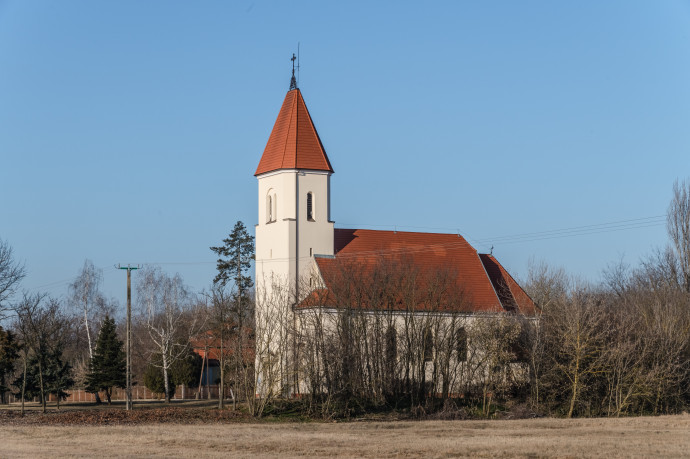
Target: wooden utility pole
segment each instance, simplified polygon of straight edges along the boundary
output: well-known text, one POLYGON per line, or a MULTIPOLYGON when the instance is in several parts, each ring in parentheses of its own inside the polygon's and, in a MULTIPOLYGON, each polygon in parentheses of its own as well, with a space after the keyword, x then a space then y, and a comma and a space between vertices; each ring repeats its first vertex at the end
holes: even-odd
POLYGON ((224 409, 224 380, 225 382, 224 367, 225 362, 224 355, 224 344, 223 340, 224 336, 224 308, 225 306, 223 297, 215 299, 220 302, 220 352, 219 356, 220 370, 219 400, 219 409, 224 409))
POLYGON ((134 270, 139 269, 139 266, 135 267, 128 265, 125 267, 118 265, 116 269, 123 269, 127 270, 127 312, 126 335, 126 410, 128 411, 132 410, 132 395, 131 372, 131 271, 134 270))

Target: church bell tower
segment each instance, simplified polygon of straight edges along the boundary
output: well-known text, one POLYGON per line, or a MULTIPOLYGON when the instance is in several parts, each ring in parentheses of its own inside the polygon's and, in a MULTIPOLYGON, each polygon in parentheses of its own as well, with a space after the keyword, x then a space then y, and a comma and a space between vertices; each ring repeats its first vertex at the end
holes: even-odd
POLYGON ((313 255, 334 255, 334 225, 330 217, 330 178, 333 170, 295 79, 294 68, 291 83, 255 173, 258 180, 258 223, 256 227, 256 290, 257 300, 263 296, 271 296, 271 290, 277 286, 288 289, 294 302, 300 301, 308 292, 301 288, 313 268, 313 255))

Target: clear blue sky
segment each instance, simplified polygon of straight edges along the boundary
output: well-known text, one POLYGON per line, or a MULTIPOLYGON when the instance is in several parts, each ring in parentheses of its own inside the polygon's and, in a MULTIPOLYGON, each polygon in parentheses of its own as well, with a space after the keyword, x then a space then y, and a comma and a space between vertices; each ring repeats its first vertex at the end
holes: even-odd
POLYGON ((0 233, 29 271, 22 287, 62 296, 87 257, 105 270, 104 292, 124 303, 125 273, 112 268, 115 263, 164 263, 164 270, 180 273, 195 291, 209 286, 215 272, 214 257, 207 247, 217 245, 239 219, 252 229, 257 220, 255 170, 289 84, 291 56, 301 42, 300 87, 334 168, 332 212, 336 225, 461 233, 482 252, 490 249, 516 277, 524 277, 531 256, 592 280, 598 279, 602 269, 622 256, 631 264, 667 242, 662 218, 644 220, 646 228, 594 227, 594 233, 520 241, 501 237, 664 215, 674 179, 690 176, 690 1, 485 1, 411 2, 119 1, 115 2, 0 0, 0 233))

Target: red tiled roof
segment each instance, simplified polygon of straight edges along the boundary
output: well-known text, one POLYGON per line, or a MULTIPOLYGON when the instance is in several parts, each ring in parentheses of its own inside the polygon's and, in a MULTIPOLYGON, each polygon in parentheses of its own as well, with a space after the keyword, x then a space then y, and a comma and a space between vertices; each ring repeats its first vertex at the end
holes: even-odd
POLYGON ((308 297, 308 303, 313 304, 319 301, 332 305, 334 300, 329 292, 334 290, 332 283, 337 282, 338 276, 339 264, 352 262, 352 266, 358 266, 371 270, 382 257, 394 257, 404 264, 413 266, 423 273, 441 272, 445 270, 455 278, 456 285, 462 293, 463 305, 454 306, 463 311, 482 312, 494 312, 515 310, 515 303, 523 313, 534 313, 534 305, 526 294, 495 259, 491 256, 486 260, 491 260, 495 265, 485 262, 473 247, 462 236, 450 234, 381 231, 353 229, 335 229, 335 258, 316 257, 316 262, 326 284, 327 290, 319 290, 308 297), (504 280, 510 289, 497 290, 499 278, 504 280))
POLYGON ((500 299, 506 309, 529 315, 533 315, 537 313, 536 307, 533 301, 498 261, 490 254, 478 254, 500 299))
POLYGON ((279 113, 259 164, 255 173, 257 175, 281 169, 303 169, 333 172, 332 168, 299 89, 295 89, 288 92, 279 113))

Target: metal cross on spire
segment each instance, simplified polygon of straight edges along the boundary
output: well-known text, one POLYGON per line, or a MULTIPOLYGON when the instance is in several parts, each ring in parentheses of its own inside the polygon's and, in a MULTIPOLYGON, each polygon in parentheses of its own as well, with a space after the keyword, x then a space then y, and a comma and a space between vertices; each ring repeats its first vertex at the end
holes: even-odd
POLYGON ((289 91, 290 90, 298 89, 297 88, 297 82, 295 76, 295 60, 297 59, 294 53, 291 59, 292 63, 292 74, 289 91))

